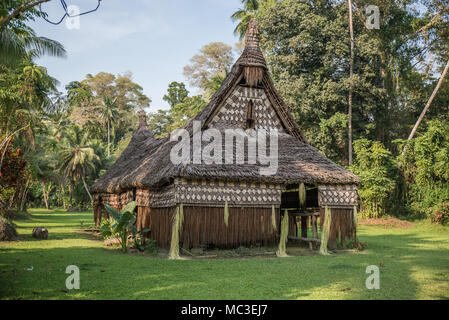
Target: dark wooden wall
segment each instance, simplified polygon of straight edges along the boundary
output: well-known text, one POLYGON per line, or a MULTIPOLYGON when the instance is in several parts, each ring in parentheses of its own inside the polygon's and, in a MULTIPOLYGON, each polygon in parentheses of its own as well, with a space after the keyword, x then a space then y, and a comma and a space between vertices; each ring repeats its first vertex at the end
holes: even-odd
MULTIPOLYGON (((353 209, 331 208, 331 225, 328 243, 328 248, 336 248, 339 241, 341 245, 344 249, 355 236, 355 227, 353 221, 353 209)), ((324 222, 325 212, 325 208, 320 208, 320 226, 322 226, 324 222)))
MULTIPOLYGON (((210 247, 225 248, 236 248, 240 246, 262 245, 266 246, 271 245, 276 245, 278 241, 279 223, 279 210, 276 208, 276 223, 277 229, 273 231, 272 224, 272 208, 251 208, 229 207, 228 227, 224 223, 224 207, 203 207, 183 206, 184 217, 182 231, 180 238, 180 246, 187 248, 191 248, 198 247, 202 245, 210 247)), ((151 228, 150 238, 155 239, 159 247, 169 248, 171 239, 172 219, 173 215, 176 211, 176 207, 166 208, 157 208, 139 207, 137 224, 140 229, 151 228)))

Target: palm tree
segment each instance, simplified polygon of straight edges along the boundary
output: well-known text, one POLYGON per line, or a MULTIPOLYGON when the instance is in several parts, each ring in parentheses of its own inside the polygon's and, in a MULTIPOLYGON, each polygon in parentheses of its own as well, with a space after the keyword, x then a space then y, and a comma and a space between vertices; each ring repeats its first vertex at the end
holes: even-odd
POLYGON ((233 22, 239 21, 239 22, 234 31, 234 34, 239 35, 241 40, 244 38, 247 28, 251 19, 256 17, 260 13, 274 5, 278 0, 241 0, 242 5, 243 3, 243 8, 240 8, 230 16, 233 22))
POLYGON ((30 165, 33 178, 41 183, 43 196, 45 205, 47 210, 51 209, 50 208, 49 203, 49 198, 50 194, 56 186, 55 183, 57 183, 59 178, 58 174, 54 171, 55 165, 54 160, 50 154, 41 151, 31 157, 30 165))
POLYGON ((111 127, 114 121, 120 114, 117 106, 116 103, 117 98, 112 99, 111 97, 104 97, 101 105, 97 106, 97 111, 98 109, 100 113, 100 117, 104 119, 107 125, 107 152, 108 158, 110 155, 110 133, 111 127))
POLYGON ((254 18, 259 8, 259 0, 241 0, 242 5, 243 3, 243 8, 240 8, 230 16, 233 22, 239 21, 234 31, 234 35, 239 35, 240 39, 243 39, 247 29, 249 23, 252 18, 254 18))
POLYGON ((61 148, 60 154, 62 162, 60 169, 63 174, 72 181, 81 180, 88 195, 91 201, 93 200, 85 180, 88 173, 95 170, 96 164, 95 162, 100 160, 93 147, 88 145, 89 135, 81 130, 78 126, 75 125, 68 130, 64 140, 65 144, 61 148))
POLYGON ((62 44, 56 41, 43 37, 37 36, 33 29, 24 25, 18 25, 11 27, 6 26, 0 29, 0 64, 9 67, 16 66, 22 59, 26 58, 28 54, 33 58, 37 58, 45 55, 49 55, 59 57, 66 57, 66 52, 62 44))

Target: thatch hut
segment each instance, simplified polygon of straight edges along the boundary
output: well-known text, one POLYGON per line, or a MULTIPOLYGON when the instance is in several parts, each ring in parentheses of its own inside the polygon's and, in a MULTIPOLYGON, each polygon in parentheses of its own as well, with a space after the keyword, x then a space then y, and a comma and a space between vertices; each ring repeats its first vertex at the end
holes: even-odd
MULTIPOLYGON (((183 222, 179 238, 180 245, 189 248, 203 245, 230 248, 260 244, 271 245, 278 241, 280 216, 288 209, 290 221, 290 238, 307 238, 307 226, 309 222, 316 226, 319 214, 323 218, 324 207, 330 207, 332 212, 330 244, 339 237, 343 240, 354 235, 353 210, 357 204, 357 191, 358 177, 333 162, 309 145, 274 86, 267 69, 266 61, 259 46, 259 32, 256 22, 252 19, 246 35, 244 51, 206 107, 183 128, 192 137, 197 131, 233 129, 252 130, 277 130, 278 153, 276 174, 260 174, 262 168, 267 166, 259 161, 252 161, 248 150, 244 150, 243 162, 212 162, 206 159, 175 164, 171 158, 172 149, 178 142, 169 137, 155 139, 148 129, 144 111, 140 115, 140 123, 129 144, 117 161, 90 189, 94 194, 95 223, 99 223, 105 212, 103 205, 108 204, 118 209, 133 199, 137 202, 137 228, 150 228, 149 237, 155 239, 160 247, 168 247, 171 241, 172 219, 178 208, 183 207, 183 222), (301 221, 301 237, 296 233, 301 221), (195 130, 195 123, 200 124, 195 130)), ((234 144, 231 150, 233 159, 237 159, 239 150, 234 144)), ((207 144, 202 138, 199 145, 204 149, 207 144)), ((249 136, 245 136, 244 143, 249 143, 249 136)), ((223 156, 226 150, 223 139, 223 156)), ((195 150, 189 150, 191 156, 195 150)), ((313 235, 316 239, 316 228, 313 235)))

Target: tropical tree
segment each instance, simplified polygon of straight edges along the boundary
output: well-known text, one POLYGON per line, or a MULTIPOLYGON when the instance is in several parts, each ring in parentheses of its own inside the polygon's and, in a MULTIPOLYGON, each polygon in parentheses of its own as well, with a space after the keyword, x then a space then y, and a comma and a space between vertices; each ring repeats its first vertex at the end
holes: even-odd
POLYGON ((82 131, 78 126, 74 125, 67 133, 64 138, 64 143, 61 149, 60 154, 62 161, 60 168, 63 175, 67 177, 72 181, 81 180, 86 191, 91 201, 93 200, 86 182, 86 178, 87 174, 95 170, 96 164, 100 159, 95 152, 95 148, 89 144, 89 135, 82 131))
POLYGON ((66 52, 62 45, 58 42, 44 37, 39 37, 32 28, 26 25, 26 22, 46 14, 39 10, 35 6, 50 0, 5 0, 0 3, 0 65, 10 67, 16 66, 23 59, 29 55, 32 59, 45 55, 50 55, 60 57, 64 57, 66 52))
POLYGON ((190 59, 190 63, 184 67, 183 73, 189 81, 190 85, 199 88, 210 97, 214 93, 210 91, 211 85, 211 81, 215 83, 217 79, 213 80, 218 74, 222 80, 230 70, 234 59, 232 47, 221 42, 212 42, 202 47, 199 52, 190 59))
POLYGON ((57 185, 59 178, 58 172, 55 170, 56 168, 55 158, 49 153, 39 152, 32 157, 32 161, 30 161, 31 170, 33 174, 33 178, 35 181, 39 181, 42 187, 42 193, 44 202, 47 210, 50 209, 49 200, 50 193, 54 190, 57 185))
POLYGON ((22 27, 6 28, 8 27, 0 28, 0 65, 11 67, 17 65, 28 54, 33 58, 37 58, 45 55, 49 55, 59 57, 66 57, 66 52, 62 44, 54 40, 37 36, 35 32, 30 28, 26 26, 20 26, 22 27))
POLYGON ((239 36, 241 40, 243 39, 250 21, 252 18, 256 18, 259 13, 274 5, 276 2, 276 0, 241 0, 243 7, 239 9, 231 15, 232 22, 238 22, 238 23, 234 30, 234 34, 239 36))
POLYGON ((117 98, 112 99, 111 97, 107 96, 103 98, 102 104, 96 107, 100 114, 100 117, 106 122, 107 128, 107 156, 110 157, 110 145, 111 127, 117 120, 120 114, 118 107, 116 104, 117 98))
POLYGON ((231 15, 232 22, 238 22, 238 23, 234 30, 234 34, 239 36, 241 40, 243 39, 250 21, 253 17, 254 18, 259 8, 259 0, 241 0, 243 7, 239 9, 231 15))
POLYGON ((167 90, 167 94, 163 95, 163 100, 167 102, 172 109, 176 104, 181 103, 187 98, 189 93, 187 89, 185 88, 185 84, 181 82, 172 81, 169 85, 167 90))

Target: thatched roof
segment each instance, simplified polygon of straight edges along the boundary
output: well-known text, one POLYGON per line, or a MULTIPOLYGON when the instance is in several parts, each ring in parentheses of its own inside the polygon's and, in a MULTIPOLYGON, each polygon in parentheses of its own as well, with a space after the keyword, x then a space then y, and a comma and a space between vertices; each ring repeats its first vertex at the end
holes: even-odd
POLYGON ((213 95, 209 104, 191 121, 184 126, 192 135, 193 120, 201 121, 203 130, 207 128, 215 114, 219 111, 220 107, 245 75, 249 68, 260 68, 263 72, 259 83, 264 89, 286 133, 279 133, 279 160, 277 174, 264 176, 259 173, 261 165, 243 164, 199 164, 173 165, 170 159, 170 151, 177 142, 171 142, 169 138, 156 139, 152 136, 147 127, 142 114, 139 127, 135 132, 128 146, 117 160, 99 180, 91 188, 92 192, 97 193, 105 192, 110 193, 122 192, 131 188, 155 188, 169 183, 175 178, 200 179, 214 179, 238 181, 275 183, 286 184, 301 182, 315 184, 358 184, 358 177, 334 163, 308 144, 296 123, 274 87, 266 68, 266 63, 258 44, 258 29, 254 19, 252 20, 247 32, 244 51, 224 80, 219 90, 213 95))

